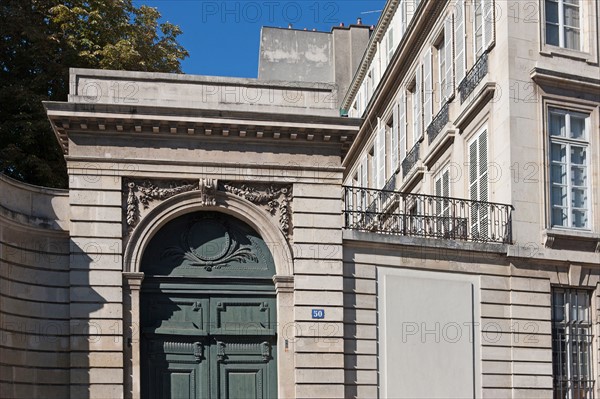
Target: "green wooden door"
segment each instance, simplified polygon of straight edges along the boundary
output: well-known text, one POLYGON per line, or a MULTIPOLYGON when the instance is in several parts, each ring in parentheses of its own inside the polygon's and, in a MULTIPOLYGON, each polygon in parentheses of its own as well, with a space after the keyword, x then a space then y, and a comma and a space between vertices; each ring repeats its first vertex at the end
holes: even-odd
POLYGON ((154 399, 221 398, 235 399, 250 398, 273 398, 277 397, 276 346, 276 300, 272 279, 274 268, 272 257, 265 244, 249 226, 228 216, 215 213, 197 213, 180 217, 166 224, 150 242, 142 260, 142 269, 145 273, 140 304, 142 343, 142 397, 154 399))

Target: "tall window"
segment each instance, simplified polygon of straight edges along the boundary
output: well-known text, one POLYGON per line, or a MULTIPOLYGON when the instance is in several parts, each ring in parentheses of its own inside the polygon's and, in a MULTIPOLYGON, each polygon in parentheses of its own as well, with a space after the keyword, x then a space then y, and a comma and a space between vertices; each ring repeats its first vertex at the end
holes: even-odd
POLYGON ((434 179, 434 192, 436 197, 435 200, 435 207, 436 221, 435 225, 437 234, 441 236, 449 232, 451 224, 450 223, 450 202, 448 198, 450 197, 450 181, 448 168, 444 168, 434 179))
POLYGON ((423 112, 424 126, 427 127, 431 123, 433 116, 433 93, 432 52, 430 47, 426 53, 423 60, 423 112))
POLYGON ((476 0, 474 3, 473 33, 474 47, 474 54, 477 59, 483 52, 484 45, 483 42, 483 16, 482 3, 476 0))
POLYGON ((469 144, 469 179, 470 199, 477 202, 472 204, 470 217, 471 217, 470 225, 471 233, 474 239, 481 239, 485 240, 488 235, 489 222, 488 217, 488 207, 486 203, 489 201, 488 194, 488 168, 487 131, 484 130, 473 140, 469 144))
POLYGON ((550 172, 551 222, 552 226, 589 229, 589 206, 590 202, 589 195, 589 142, 590 116, 586 114, 563 109, 549 108, 548 113, 548 128, 550 139, 550 172))
POLYGON ((390 62, 394 54, 395 50, 394 34, 394 30, 391 26, 388 31, 387 38, 387 57, 388 63, 390 62))
POLYGON ((438 40, 437 49, 438 73, 440 85, 440 93, 439 103, 440 107, 453 93, 453 63, 452 40, 453 35, 452 16, 448 16, 444 22, 444 27, 443 36, 438 40))
POLYGON ((553 288, 552 293, 552 341, 554 398, 567 399, 593 398, 592 354, 592 324, 590 314, 590 291, 561 288, 553 288))
POLYGON ((580 0, 545 0, 546 37, 546 43, 549 44, 575 50, 581 50, 580 38, 581 34, 581 7, 580 0))
POLYGON ((487 50, 493 41, 494 37, 494 13, 493 0, 473 0, 473 46, 474 62, 487 50))
POLYGON ((416 75, 414 80, 409 89, 411 95, 412 117, 412 121, 413 145, 415 145, 419 140, 422 134, 422 128, 423 124, 422 119, 423 114, 422 93, 422 65, 417 65, 416 75))
POLYGON ((406 94, 405 90, 402 90, 398 106, 398 119, 399 141, 399 162, 401 162, 405 159, 407 152, 407 107, 406 94))
POLYGON ((390 157, 390 171, 389 176, 393 175, 399 166, 399 108, 398 104, 394 103, 393 108, 391 120, 388 120, 387 127, 390 134, 390 151, 389 149, 390 157))
POLYGON ((386 126, 384 122, 379 119, 378 124, 378 128, 375 139, 375 188, 381 189, 385 186, 386 180, 386 151, 386 126))
POLYGON ((466 51, 465 47, 466 41, 466 27, 465 23, 466 19, 466 9, 465 0, 457 0, 454 18, 455 42, 455 72, 456 86, 458 86, 466 74, 466 51))

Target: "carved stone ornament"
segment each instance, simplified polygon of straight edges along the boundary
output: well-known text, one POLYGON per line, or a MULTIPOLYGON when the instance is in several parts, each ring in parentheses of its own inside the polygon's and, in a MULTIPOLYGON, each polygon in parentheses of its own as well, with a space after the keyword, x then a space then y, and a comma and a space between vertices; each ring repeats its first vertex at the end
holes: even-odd
POLYGON ((241 243, 244 239, 244 235, 226 222, 207 218, 198 220, 192 223, 187 229, 182 232, 179 245, 167 248, 162 255, 163 258, 174 258, 178 261, 187 261, 189 266, 204 268, 207 272, 229 266, 233 262, 244 263, 249 262, 258 263, 258 258, 251 245, 245 245, 241 243))
POLYGON ((290 216, 291 192, 292 190, 291 185, 257 184, 252 185, 245 183, 221 182, 219 188, 221 190, 236 195, 264 208, 273 216, 278 216, 279 225, 281 230, 287 235, 289 235, 290 229, 290 216))
POLYGON ((213 179, 200 179, 199 185, 199 189, 201 193, 201 197, 200 204, 202 206, 216 206, 216 201, 217 181, 213 179))
POLYGON ((127 206, 127 215, 126 219, 128 227, 134 227, 140 219, 140 209, 139 205, 142 204, 143 209, 148 209, 152 201, 163 201, 178 194, 191 191, 198 190, 199 183, 177 182, 172 182, 166 187, 147 181, 142 183, 130 182, 127 185, 128 189, 127 206))
POLYGON ((127 185, 126 223, 129 228, 134 228, 142 217, 142 212, 150 208, 151 203, 163 201, 178 194, 191 191, 200 191, 201 196, 199 206, 217 206, 216 195, 218 191, 230 193, 249 201, 254 204, 262 207, 271 215, 277 219, 280 228, 286 236, 290 235, 291 228, 290 223, 292 192, 292 185, 258 183, 218 182, 214 179, 201 178, 198 182, 184 181, 161 182, 148 180, 141 182, 129 181, 127 185))

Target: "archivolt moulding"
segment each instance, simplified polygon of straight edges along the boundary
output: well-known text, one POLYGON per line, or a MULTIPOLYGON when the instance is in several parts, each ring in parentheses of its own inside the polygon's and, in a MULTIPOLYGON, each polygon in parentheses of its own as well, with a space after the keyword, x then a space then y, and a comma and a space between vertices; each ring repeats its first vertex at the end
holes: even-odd
POLYGON ((253 227, 260 235, 267 245, 274 259, 278 276, 291 276, 293 268, 291 251, 286 236, 271 215, 259 209, 241 196, 226 191, 214 190, 214 202, 206 203, 206 192, 196 189, 189 191, 175 194, 168 198, 159 198, 160 202, 153 208, 139 218, 135 228, 131 230, 124 254, 124 272, 139 272, 141 257, 146 246, 155 233, 169 221, 181 215, 196 211, 215 211, 228 214, 241 220, 253 227))
POLYGON ((263 208, 273 217, 277 218, 280 229, 288 238, 291 234, 291 228, 290 224, 292 189, 292 185, 242 182, 219 182, 214 179, 202 179, 197 182, 189 181, 162 181, 156 180, 130 181, 126 183, 127 196, 126 207, 126 222, 130 232, 148 212, 152 203, 159 203, 174 196, 187 192, 198 191, 200 195, 198 206, 203 207, 216 205, 216 195, 219 191, 233 194, 263 208))

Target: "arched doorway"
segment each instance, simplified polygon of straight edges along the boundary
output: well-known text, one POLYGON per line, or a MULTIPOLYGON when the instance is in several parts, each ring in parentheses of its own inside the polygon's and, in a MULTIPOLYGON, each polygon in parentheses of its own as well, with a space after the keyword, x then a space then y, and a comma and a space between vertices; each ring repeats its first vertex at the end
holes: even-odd
POLYGON ((145 275, 141 290, 140 305, 141 349, 141 393, 143 398, 272 398, 277 396, 276 296, 272 278, 275 273, 273 257, 264 241, 250 226, 231 216, 216 212, 193 212, 173 219, 160 229, 146 246, 141 263, 141 270, 145 275))

